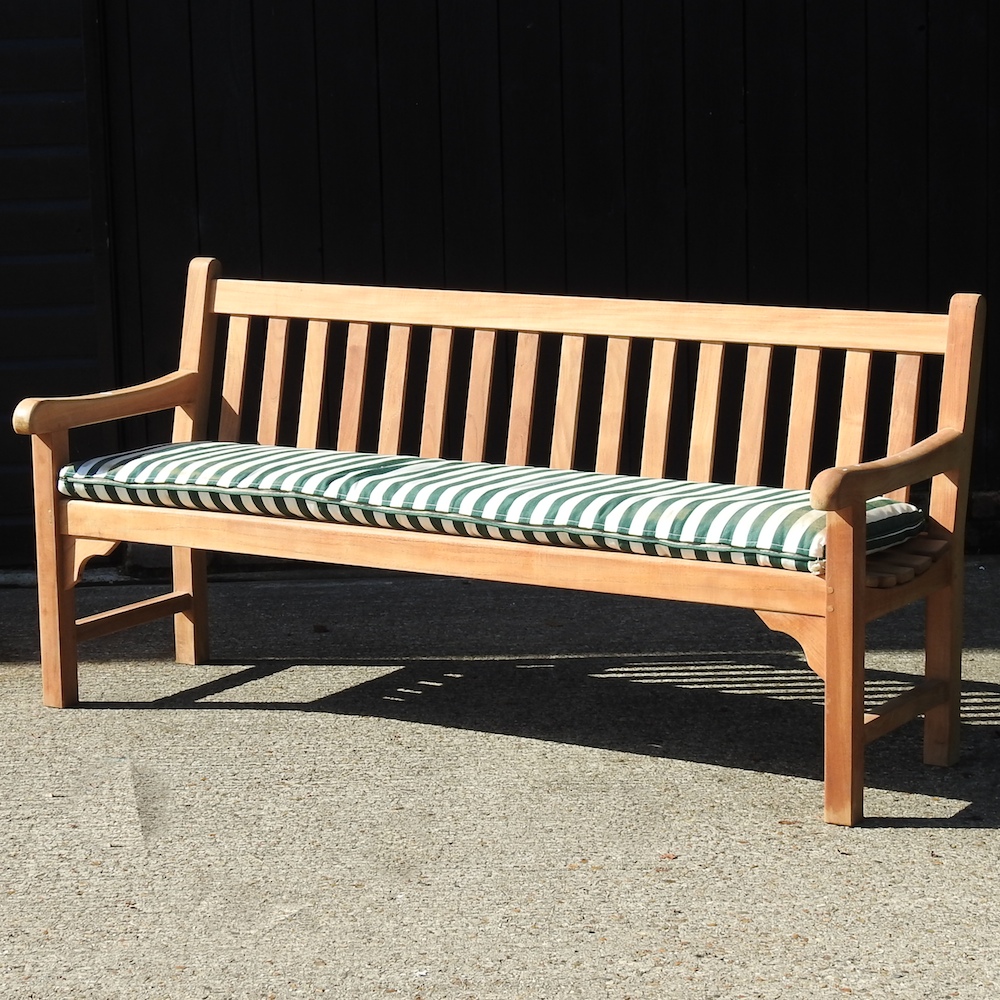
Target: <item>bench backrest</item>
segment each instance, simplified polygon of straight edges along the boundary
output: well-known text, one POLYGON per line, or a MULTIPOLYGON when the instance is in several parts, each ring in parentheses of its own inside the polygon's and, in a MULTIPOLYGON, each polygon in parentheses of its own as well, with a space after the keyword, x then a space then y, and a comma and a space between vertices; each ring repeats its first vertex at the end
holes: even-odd
POLYGON ((679 475, 696 480, 722 479, 748 485, 774 480, 790 488, 806 488, 819 465, 851 463, 898 452, 935 427, 964 427, 973 402, 969 378, 977 296, 956 296, 950 316, 311 284, 217 278, 215 262, 202 258, 192 263, 180 367, 209 371, 215 353, 218 399, 177 415, 175 439, 216 435, 207 421, 217 421, 220 438, 362 450, 367 413, 369 447, 386 454, 411 453, 569 468, 580 462, 581 423, 597 443, 580 464, 604 472, 628 471, 647 476, 679 475), (216 352, 211 332, 220 317, 225 339, 216 352), (406 421, 417 427, 404 439, 406 421))

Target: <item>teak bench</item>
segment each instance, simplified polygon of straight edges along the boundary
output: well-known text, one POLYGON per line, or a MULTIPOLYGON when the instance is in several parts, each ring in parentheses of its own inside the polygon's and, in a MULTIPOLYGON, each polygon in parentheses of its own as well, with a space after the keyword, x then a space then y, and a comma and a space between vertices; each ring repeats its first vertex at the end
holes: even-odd
POLYGON ((17 432, 32 435, 44 702, 57 707, 77 703, 77 642, 173 614, 179 663, 207 661, 206 551, 241 553, 733 606, 755 610, 768 627, 792 635, 825 685, 825 818, 852 826, 863 816, 864 745, 923 714, 926 763, 950 765, 958 754, 964 520, 984 315, 979 295, 956 294, 947 316, 330 285, 222 279, 216 261, 198 257, 189 268, 179 370, 142 385, 83 397, 24 400, 13 417, 17 432), (76 621, 73 589, 85 562, 122 541, 172 546, 174 583, 167 595, 76 621), (925 674, 911 690, 866 713, 864 694, 865 623, 924 597, 926 601, 925 674), (173 408, 173 443, 69 467, 69 428, 173 408), (872 509, 899 513, 910 540, 869 556, 872 509), (814 533, 809 554, 778 553, 758 538, 794 534, 807 521, 814 533), (912 484, 931 484, 922 531, 907 502, 912 484), (709 531, 735 498, 752 498, 716 537, 709 531), (217 326, 226 330, 224 359, 213 376, 217 326), (754 517, 781 506, 780 532, 754 517), (824 445, 833 452, 827 468, 813 475, 824 445), (786 495, 756 492, 766 476, 786 495), (681 484, 664 478, 670 463, 680 468, 681 484), (937 429, 916 441, 924 423, 937 429))

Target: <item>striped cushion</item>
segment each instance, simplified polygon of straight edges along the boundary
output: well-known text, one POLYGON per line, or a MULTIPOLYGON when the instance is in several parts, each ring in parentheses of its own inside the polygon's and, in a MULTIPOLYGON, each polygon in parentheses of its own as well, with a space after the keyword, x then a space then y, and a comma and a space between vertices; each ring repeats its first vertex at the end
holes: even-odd
MULTIPOLYGON (((824 555, 825 513, 811 509, 808 492, 455 461, 213 442, 157 446, 69 465, 60 472, 60 490, 68 496, 82 499, 287 517, 677 557, 822 572, 824 555)), ((913 506, 880 498, 868 502, 868 550, 874 551, 894 545, 919 532, 924 516, 913 506)))

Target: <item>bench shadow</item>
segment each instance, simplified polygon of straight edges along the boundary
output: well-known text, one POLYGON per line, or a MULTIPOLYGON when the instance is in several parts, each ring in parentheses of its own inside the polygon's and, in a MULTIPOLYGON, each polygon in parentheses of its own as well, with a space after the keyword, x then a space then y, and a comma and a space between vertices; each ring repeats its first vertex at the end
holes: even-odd
MULTIPOLYGON (((701 654, 686 652, 623 657, 562 655, 554 658, 501 658, 351 659, 351 666, 380 668, 378 676, 312 700, 298 701, 240 698, 241 690, 289 670, 327 667, 335 687, 337 669, 326 660, 272 659, 234 668, 232 672, 148 702, 89 701, 80 706, 93 709, 161 709, 317 712, 370 717, 506 735, 818 780, 822 778, 822 684, 792 651, 701 654)), ((866 820, 867 826, 1000 828, 1000 803, 994 775, 1000 774, 1000 684, 966 681, 963 696, 963 756, 955 767, 944 769, 921 765, 921 726, 918 720, 878 741, 868 752, 867 785, 969 803, 949 818, 908 817, 866 820)), ((869 672, 869 691, 881 702, 904 688, 911 675, 879 670, 869 672)))

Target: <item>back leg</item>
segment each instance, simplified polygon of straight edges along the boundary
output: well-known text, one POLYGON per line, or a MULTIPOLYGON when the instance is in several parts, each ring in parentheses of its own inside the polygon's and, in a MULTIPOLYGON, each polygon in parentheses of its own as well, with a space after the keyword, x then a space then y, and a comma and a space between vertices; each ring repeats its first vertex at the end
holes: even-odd
POLYGON ((191 594, 191 607, 174 615, 175 643, 175 656, 178 663, 195 664, 206 663, 209 658, 209 641, 207 603, 207 553, 202 550, 179 547, 173 547, 172 554, 174 591, 191 594))

